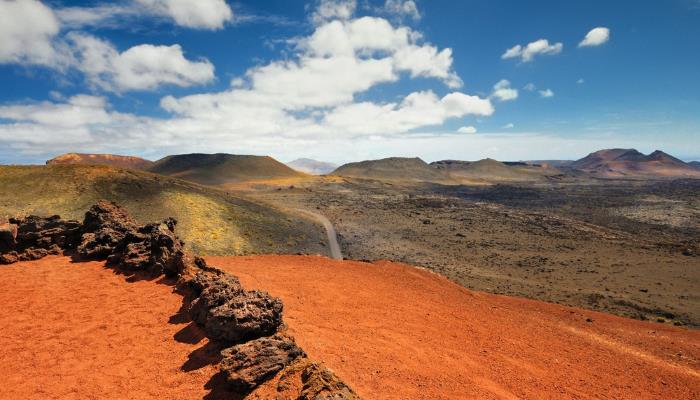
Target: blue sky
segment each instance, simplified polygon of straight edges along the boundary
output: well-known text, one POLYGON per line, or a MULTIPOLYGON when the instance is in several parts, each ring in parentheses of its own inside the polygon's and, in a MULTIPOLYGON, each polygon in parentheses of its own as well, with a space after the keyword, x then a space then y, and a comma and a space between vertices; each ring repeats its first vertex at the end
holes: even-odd
POLYGON ((420 156, 427 160, 495 158, 505 160, 579 158, 602 147, 633 147, 645 152, 661 149, 687 160, 700 159, 700 6, 699 0, 637 1, 493 1, 397 0, 251 1, 247 2, 155 0, 128 0, 124 2, 0 0, 0 163, 39 163, 54 155, 68 151, 132 154, 154 159, 169 154, 193 151, 268 154, 286 161, 302 156, 337 162, 389 156, 420 156))

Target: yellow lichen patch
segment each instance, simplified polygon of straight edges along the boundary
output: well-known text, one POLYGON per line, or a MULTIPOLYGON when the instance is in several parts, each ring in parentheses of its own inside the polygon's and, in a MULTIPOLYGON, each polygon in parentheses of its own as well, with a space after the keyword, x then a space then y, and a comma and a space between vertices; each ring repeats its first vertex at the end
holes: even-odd
POLYGON ((249 244, 232 218, 228 217, 232 211, 226 208, 225 204, 213 200, 207 196, 198 194, 175 191, 163 191, 159 196, 165 209, 177 209, 182 210, 178 224, 178 230, 182 237, 189 238, 191 248, 201 254, 216 254, 218 249, 225 248, 235 254, 243 254, 249 250, 249 244))

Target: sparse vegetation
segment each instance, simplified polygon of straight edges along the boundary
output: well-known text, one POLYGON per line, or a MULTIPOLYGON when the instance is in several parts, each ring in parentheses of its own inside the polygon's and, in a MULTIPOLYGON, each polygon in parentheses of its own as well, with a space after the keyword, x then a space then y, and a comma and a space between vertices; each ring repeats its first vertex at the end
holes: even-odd
POLYGON ((112 200, 122 205, 140 222, 158 221, 173 215, 179 222, 178 230, 189 248, 200 254, 215 255, 230 255, 264 253, 325 253, 325 248, 318 243, 326 238, 323 229, 313 221, 264 205, 257 204, 244 198, 231 195, 225 192, 176 179, 144 172, 101 166, 71 165, 53 165, 49 166, 0 166, 0 217, 34 214, 41 215, 59 214, 64 218, 81 219, 88 208, 100 199, 112 200), (289 237, 300 238, 290 245, 289 237))

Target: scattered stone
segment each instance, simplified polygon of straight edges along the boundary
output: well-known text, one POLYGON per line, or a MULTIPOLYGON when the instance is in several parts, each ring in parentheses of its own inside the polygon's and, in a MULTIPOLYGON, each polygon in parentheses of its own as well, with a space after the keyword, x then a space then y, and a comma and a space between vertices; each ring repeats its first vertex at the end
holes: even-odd
POLYGON ((300 357, 305 357, 305 353, 297 346, 292 338, 286 335, 279 334, 271 337, 264 337, 231 347, 222 351, 221 369, 226 377, 227 381, 233 390, 242 394, 250 392, 260 384, 266 381, 300 357))

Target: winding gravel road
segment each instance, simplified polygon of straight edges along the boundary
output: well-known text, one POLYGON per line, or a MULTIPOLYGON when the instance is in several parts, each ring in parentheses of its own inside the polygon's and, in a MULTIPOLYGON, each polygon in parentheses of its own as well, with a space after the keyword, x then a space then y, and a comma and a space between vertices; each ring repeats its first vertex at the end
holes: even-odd
POLYGON ((342 260, 343 258, 338 240, 337 239, 337 234, 331 222, 324 216, 320 214, 307 210, 301 209, 297 209, 298 212, 302 213, 314 218, 320 222, 324 227, 326 231, 328 239, 330 251, 330 258, 338 260, 342 260))

